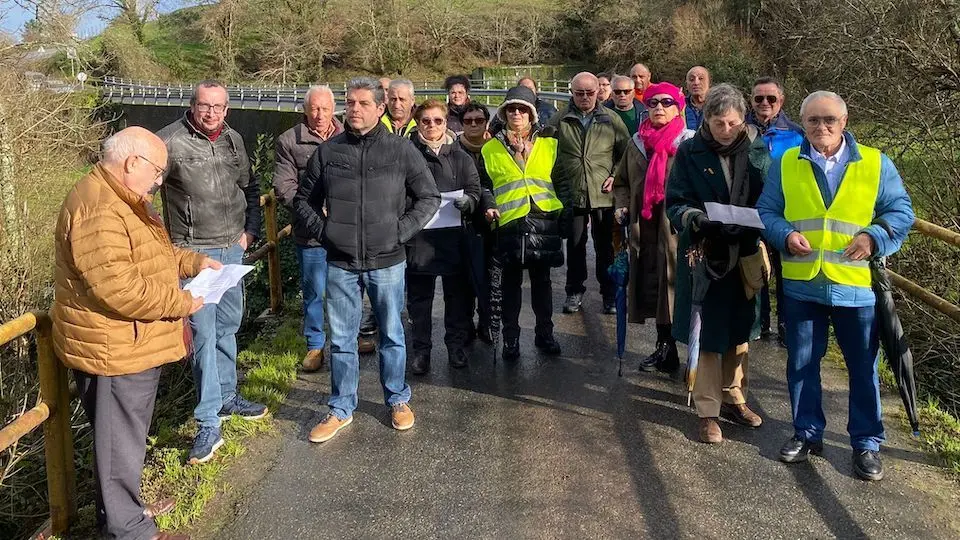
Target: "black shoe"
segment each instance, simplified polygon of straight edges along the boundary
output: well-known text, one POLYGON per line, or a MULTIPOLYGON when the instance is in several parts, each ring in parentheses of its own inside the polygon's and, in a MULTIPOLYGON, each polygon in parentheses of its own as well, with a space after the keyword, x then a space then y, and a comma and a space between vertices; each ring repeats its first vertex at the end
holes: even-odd
POLYGON ((430 352, 415 352, 413 358, 410 362, 410 370, 413 375, 423 375, 429 372, 430 368, 430 352))
POLYGON ((610 302, 604 301, 604 304, 602 312, 604 314, 608 314, 608 315, 617 313, 615 302, 610 302))
POLYGON ((572 294, 567 296, 567 298, 563 306, 563 312, 568 314, 575 313, 580 311, 582 306, 582 294, 572 294))
POLYGON ((553 356, 561 355, 561 348, 552 335, 543 337, 536 335, 534 345, 545 354, 553 356))
POLYGON ((666 350, 662 357, 661 362, 656 365, 656 369, 665 373, 674 373, 679 369, 680 365, 678 352, 675 341, 671 339, 670 341, 666 342, 666 350))
POLYGON ((517 361, 520 357, 520 347, 518 338, 513 340, 504 340, 502 352, 502 357, 504 361, 517 361))
POLYGON ((478 339, 484 343, 489 344, 493 344, 493 339, 490 330, 489 326, 482 324, 478 324, 476 332, 478 339))
POLYGON ((762 324, 759 337, 760 340, 769 341, 772 336, 772 330, 769 324, 762 324))
POLYGON ((870 481, 878 481, 882 479, 884 475, 884 471, 882 463, 880 459, 879 452, 867 450, 853 450, 853 465, 854 471, 857 477, 863 480, 870 481))
POLYGON ((778 346, 785 349, 787 348, 785 337, 786 329, 784 325, 778 325, 778 329, 777 342, 778 346))
POLYGON ((464 345, 467 346, 471 344, 477 337, 477 331, 475 327, 471 324, 469 329, 467 333, 466 339, 464 345))
POLYGON ((450 366, 454 368, 463 368, 467 367, 467 358, 465 352, 461 349, 453 349, 448 352, 448 358, 450 366))
POLYGON ((662 362, 667 349, 667 343, 663 342, 658 342, 655 351, 647 357, 641 360, 639 367, 639 371, 651 372, 656 371, 658 367, 662 362))
POLYGON ((822 441, 809 441, 795 435, 784 444, 780 450, 780 461, 787 463, 796 463, 808 460, 808 454, 822 455, 823 449, 823 445, 822 441))

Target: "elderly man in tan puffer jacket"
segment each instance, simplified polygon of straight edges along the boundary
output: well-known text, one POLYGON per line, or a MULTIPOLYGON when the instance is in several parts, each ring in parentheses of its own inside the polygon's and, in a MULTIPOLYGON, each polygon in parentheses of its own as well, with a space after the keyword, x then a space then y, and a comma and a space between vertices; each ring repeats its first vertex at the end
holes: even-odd
POLYGON ((157 510, 143 505, 139 493, 147 439, 162 365, 184 358, 183 319, 201 308, 204 300, 180 289, 180 279, 193 277, 205 268, 221 268, 220 263, 194 252, 173 247, 148 193, 161 182, 168 155, 163 141, 145 129, 132 126, 103 141, 103 159, 70 191, 61 209, 56 230, 55 302, 52 311, 55 351, 67 367, 73 369, 84 408, 93 428, 98 525, 109 538, 183 538, 159 532, 152 518, 157 510))

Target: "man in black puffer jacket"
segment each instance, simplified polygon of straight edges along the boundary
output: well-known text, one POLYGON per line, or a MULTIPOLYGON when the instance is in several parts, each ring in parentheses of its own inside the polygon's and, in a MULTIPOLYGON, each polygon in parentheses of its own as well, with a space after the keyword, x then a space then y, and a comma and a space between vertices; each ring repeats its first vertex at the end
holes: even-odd
POLYGON ((330 411, 311 432, 309 438, 313 442, 325 442, 352 421, 352 414, 358 403, 359 365, 357 341, 361 315, 361 281, 365 286, 380 328, 379 356, 385 401, 390 408, 393 426, 400 431, 413 427, 414 415, 408 405, 412 392, 405 381, 406 347, 401 315, 404 302, 406 256, 404 244, 420 231, 439 208, 440 198, 436 184, 423 158, 410 141, 388 133, 379 120, 384 111, 384 93, 377 81, 367 78, 358 78, 348 82, 346 102, 347 131, 322 144, 311 158, 294 200, 294 210, 313 236, 320 239, 328 254, 327 296, 331 347, 331 393, 328 403, 330 411))

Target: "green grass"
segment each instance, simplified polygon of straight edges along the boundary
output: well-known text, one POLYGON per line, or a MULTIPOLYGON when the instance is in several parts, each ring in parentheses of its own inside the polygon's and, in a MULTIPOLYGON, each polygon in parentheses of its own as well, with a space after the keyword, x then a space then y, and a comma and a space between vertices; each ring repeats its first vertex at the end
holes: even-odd
MULTIPOLYGON (((217 493, 222 492, 229 484, 224 472, 245 453, 249 439, 276 429, 272 415, 261 421, 246 421, 233 417, 222 424, 222 432, 225 443, 210 462, 198 465, 186 465, 186 460, 197 428, 193 419, 180 424, 159 421, 155 435, 148 439, 148 458, 144 470, 142 490, 145 501, 154 501, 171 496, 176 497, 177 505, 174 511, 156 519, 162 530, 178 530, 190 527, 202 516, 207 505, 217 493)), ((297 364, 307 348, 300 332, 299 307, 291 306, 279 321, 262 329, 261 335, 238 355, 238 367, 246 374, 239 391, 246 398, 264 403, 273 411, 277 410, 296 378, 297 364)))

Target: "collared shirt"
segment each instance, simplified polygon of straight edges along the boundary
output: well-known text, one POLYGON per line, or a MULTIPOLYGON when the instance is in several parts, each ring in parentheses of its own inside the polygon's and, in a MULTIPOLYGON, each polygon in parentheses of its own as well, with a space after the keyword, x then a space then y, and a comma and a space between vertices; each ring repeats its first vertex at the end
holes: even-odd
POLYGON ((832 156, 828 158, 811 145, 810 150, 810 156, 812 161, 816 164, 824 171, 831 194, 835 196, 850 157, 849 149, 844 138, 838 151, 832 156))
POLYGON ((582 112, 579 108, 574 107, 574 111, 582 126, 585 132, 587 131, 592 123, 596 112, 598 107, 594 106, 592 110, 586 113, 582 112))

